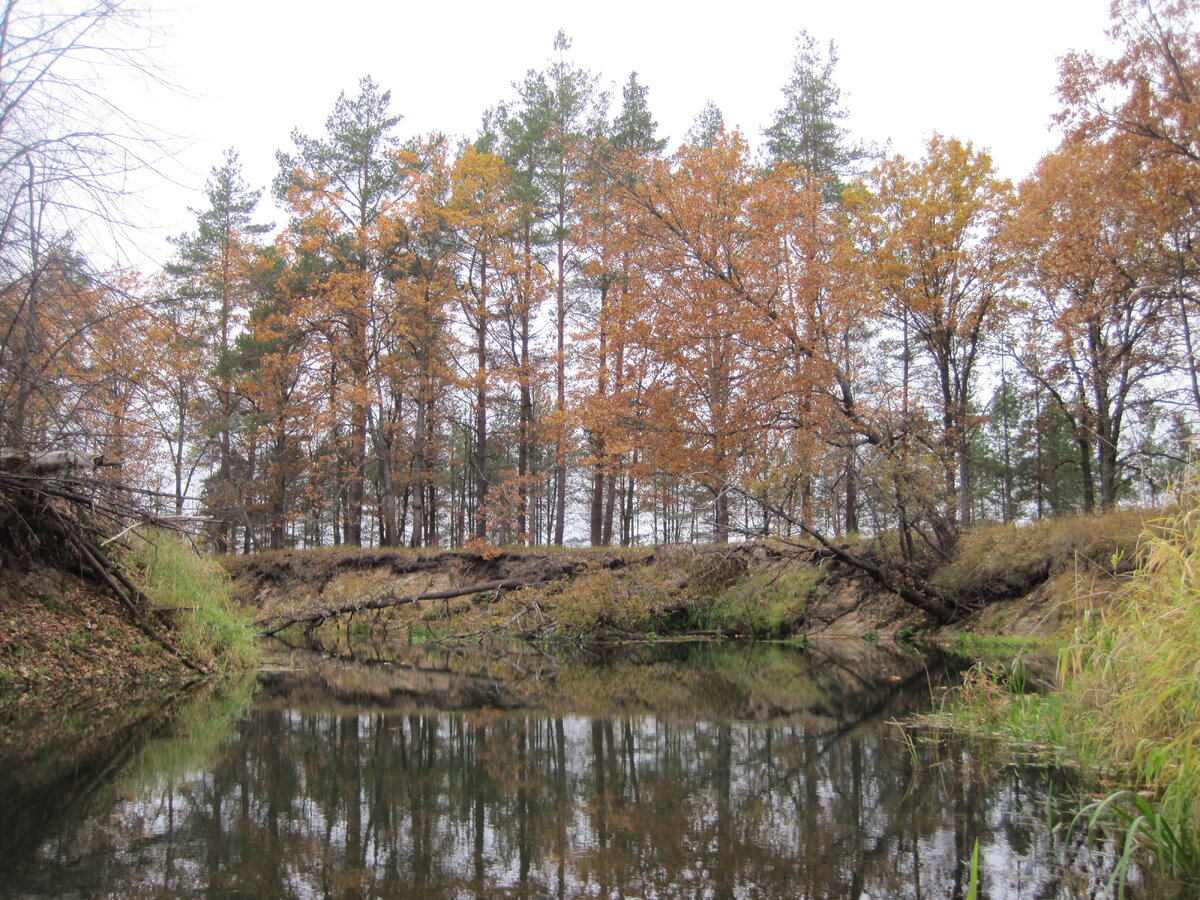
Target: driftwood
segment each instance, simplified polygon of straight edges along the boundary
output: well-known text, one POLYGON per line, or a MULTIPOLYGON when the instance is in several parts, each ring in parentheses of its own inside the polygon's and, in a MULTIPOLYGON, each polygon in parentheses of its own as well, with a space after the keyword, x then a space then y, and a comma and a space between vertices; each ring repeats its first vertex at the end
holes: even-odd
POLYGON ((462 596, 519 589, 547 584, 557 578, 544 576, 526 580, 510 578, 495 580, 409 595, 387 595, 369 600, 345 604, 315 611, 296 616, 274 616, 259 620, 254 625, 263 629, 262 634, 266 636, 273 635, 295 625, 303 625, 308 628, 314 628, 326 621, 339 616, 400 606, 426 600, 450 599, 462 596))

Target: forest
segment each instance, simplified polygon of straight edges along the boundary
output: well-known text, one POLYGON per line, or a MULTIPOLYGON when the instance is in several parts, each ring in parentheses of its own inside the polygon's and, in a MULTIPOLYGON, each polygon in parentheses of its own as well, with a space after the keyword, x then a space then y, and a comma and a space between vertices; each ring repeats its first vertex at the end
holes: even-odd
POLYGON ((933 134, 920 158, 907 159, 851 139, 836 76, 836 46, 802 32, 777 112, 756 141, 727 127, 711 104, 673 152, 657 134, 649 87, 630 74, 618 99, 572 59, 570 39, 560 32, 549 58, 484 113, 476 136, 406 135, 389 89, 366 77, 339 97, 320 135, 293 132, 278 153, 278 175, 270 186, 247 185, 235 149, 212 169, 202 205, 161 271, 99 270, 56 223, 113 151, 114 136, 90 133, 57 116, 66 85, 52 67, 105 21, 104 4, 53 22, 9 0, 0 40, 0 442, 13 453, 69 448, 121 463, 95 476, 142 487, 159 516, 197 516, 217 553, 327 546, 617 545, 896 533, 902 558, 946 552, 963 526, 1160 503, 1187 463, 1200 403, 1193 324, 1200 315, 1200 33, 1187 0, 1115 0, 1111 59, 1062 49, 1056 145, 1020 185, 999 177, 986 150, 962 138, 933 134), (258 211, 267 190, 288 213, 277 228, 258 211))

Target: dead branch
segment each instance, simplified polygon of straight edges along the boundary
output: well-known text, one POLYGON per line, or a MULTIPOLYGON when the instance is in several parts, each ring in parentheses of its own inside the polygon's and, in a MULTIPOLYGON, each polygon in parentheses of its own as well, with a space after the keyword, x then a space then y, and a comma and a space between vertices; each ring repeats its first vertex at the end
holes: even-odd
POLYGON ((55 509, 51 506, 54 516, 58 521, 63 535, 78 551, 82 562, 117 596, 130 612, 135 625, 148 637, 174 656, 187 668, 201 675, 210 674, 206 668, 196 662, 150 625, 141 610, 149 605, 148 600, 120 569, 111 562, 102 551, 84 536, 55 509))
MULTIPOLYGON (((969 611, 952 599, 944 596, 927 581, 909 569, 879 566, 869 559, 855 554, 848 547, 835 545, 829 538, 803 521, 797 521, 782 509, 760 498, 754 498, 737 488, 730 489, 757 503, 777 518, 795 527, 818 544, 823 554, 865 574, 881 587, 895 594, 907 603, 927 614, 940 625, 950 624, 959 620, 969 611)), ((814 549, 785 538, 776 538, 782 543, 808 550, 814 549)))
POLYGON ((296 616, 273 616, 256 621, 254 626, 264 628, 263 635, 270 636, 296 625, 303 625, 308 628, 314 628, 332 618, 365 611, 385 609, 427 600, 450 599, 463 596, 520 589, 548 584, 557 578, 543 577, 525 580, 508 578, 409 595, 386 595, 369 600, 345 604, 296 616))
POLYGON ((152 604, 104 549, 104 534, 117 530, 119 538, 137 524, 153 523, 170 528, 172 523, 161 521, 128 498, 132 492, 126 486, 89 478, 86 474, 107 463, 103 457, 62 450, 30 456, 19 451, 0 449, 0 499, 5 513, 0 521, 0 537, 5 537, 4 555, 14 560, 26 559, 71 568, 77 567, 111 592, 127 610, 134 625, 188 669, 205 676, 209 670, 194 660, 154 626, 146 614, 152 604))

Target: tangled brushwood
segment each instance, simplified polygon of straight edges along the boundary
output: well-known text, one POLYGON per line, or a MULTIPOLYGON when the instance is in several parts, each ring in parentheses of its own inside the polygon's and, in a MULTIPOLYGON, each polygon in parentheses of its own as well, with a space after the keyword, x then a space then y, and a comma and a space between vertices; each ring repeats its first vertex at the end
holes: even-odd
POLYGON ((9 571, 44 566, 79 575, 108 589, 121 601, 137 628, 188 668, 200 674, 208 674, 208 668, 177 647, 149 601, 120 562, 130 548, 126 539, 138 525, 178 528, 178 523, 166 521, 149 513, 139 501, 146 498, 146 493, 112 479, 93 477, 94 471, 113 462, 67 449, 35 454, 3 449, 0 453, 0 566, 9 571))

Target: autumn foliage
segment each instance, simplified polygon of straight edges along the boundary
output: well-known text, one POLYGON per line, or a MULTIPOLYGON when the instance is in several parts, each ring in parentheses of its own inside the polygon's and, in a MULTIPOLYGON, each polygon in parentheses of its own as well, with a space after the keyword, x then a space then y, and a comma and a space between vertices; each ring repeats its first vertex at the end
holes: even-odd
POLYGON ((213 172, 195 231, 178 238, 174 260, 156 277, 97 277, 65 246, 43 249, 37 269, 15 273, 0 292, 0 323, 5 327, 0 388, 9 444, 79 440, 126 461, 174 513, 203 513, 213 545, 222 551, 346 543, 417 546, 718 541, 749 535, 899 534, 894 551, 909 563, 948 552, 959 529, 979 519, 1036 517, 1156 499, 1179 469, 1200 402, 1194 355, 1200 46, 1187 3, 1120 0, 1114 6, 1115 59, 1069 54, 1061 67, 1061 142, 1018 187, 1000 177, 985 150, 955 137, 932 135, 919 159, 884 158, 847 143, 831 84, 808 97, 790 96, 833 69, 808 36, 764 152, 708 111, 685 143, 667 155, 635 74, 612 118, 592 76, 569 63, 563 35, 547 68, 530 72, 512 101, 489 110, 479 138, 463 145, 437 135, 400 140, 389 94, 368 79, 338 100, 319 138, 294 133, 272 188, 288 219, 276 232, 254 222, 259 193, 244 185, 235 153, 213 172))

